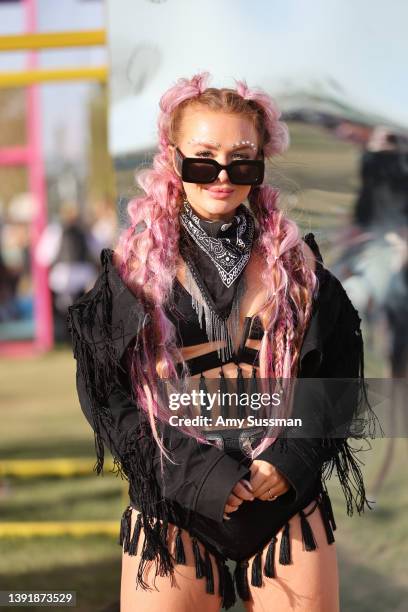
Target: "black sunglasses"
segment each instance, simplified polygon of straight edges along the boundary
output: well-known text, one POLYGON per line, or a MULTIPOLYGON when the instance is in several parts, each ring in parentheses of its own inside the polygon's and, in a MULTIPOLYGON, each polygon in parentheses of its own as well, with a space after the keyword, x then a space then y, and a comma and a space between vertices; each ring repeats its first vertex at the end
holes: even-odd
POLYGON ((205 184, 214 182, 222 170, 225 169, 232 184, 243 185, 257 185, 261 184, 264 178, 265 164, 264 159, 250 160, 235 160, 226 165, 219 164, 216 160, 203 158, 192 158, 186 157, 176 146, 176 167, 183 181, 193 183, 205 184))

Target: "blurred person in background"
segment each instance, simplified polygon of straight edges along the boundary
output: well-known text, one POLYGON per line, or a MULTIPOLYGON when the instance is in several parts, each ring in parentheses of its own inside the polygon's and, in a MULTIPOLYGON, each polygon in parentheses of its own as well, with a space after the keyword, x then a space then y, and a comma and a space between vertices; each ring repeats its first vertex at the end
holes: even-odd
POLYGON ((31 320, 33 316, 33 303, 31 273, 30 231, 34 207, 33 197, 27 193, 20 193, 14 195, 10 201, 8 207, 3 209, 3 218, 0 224, 0 274, 1 278, 0 301, 0 321, 4 324, 0 333, 0 338, 13 337, 12 329, 16 330, 15 326, 10 328, 6 325, 25 320, 31 320))
POLYGON ((394 133, 391 129, 384 126, 376 126, 372 131, 365 150, 362 155, 360 172, 361 178, 361 188, 355 205, 354 220, 361 228, 380 228, 384 230, 406 228, 408 221, 408 137, 394 133))
POLYGON ((10 320, 18 318, 20 313, 16 299, 17 287, 19 274, 7 266, 5 264, 1 248, 1 241, 0 244, 0 323, 9 321, 10 320))
POLYGON ((90 229, 92 236, 91 247, 93 251, 95 259, 98 260, 101 250, 106 247, 109 248, 113 247, 117 234, 118 225, 117 222, 117 215, 115 209, 114 203, 107 199, 102 199, 95 201, 92 205, 92 221, 90 229))
POLYGON ((95 256, 98 246, 91 232, 80 217, 78 205, 74 202, 65 202, 60 208, 60 221, 50 223, 45 229, 36 247, 35 254, 38 263, 49 268, 49 286, 52 294, 55 336, 56 341, 68 341, 68 332, 66 324, 67 308, 93 284, 99 269, 98 260, 95 256))
POLYGON ((373 128, 365 144, 361 159, 361 184, 354 208, 353 224, 344 239, 343 254, 333 268, 343 281, 348 293, 372 327, 377 323, 385 322, 388 337, 385 348, 390 366, 390 376, 408 377, 408 136, 396 133, 386 126, 380 125, 373 128))

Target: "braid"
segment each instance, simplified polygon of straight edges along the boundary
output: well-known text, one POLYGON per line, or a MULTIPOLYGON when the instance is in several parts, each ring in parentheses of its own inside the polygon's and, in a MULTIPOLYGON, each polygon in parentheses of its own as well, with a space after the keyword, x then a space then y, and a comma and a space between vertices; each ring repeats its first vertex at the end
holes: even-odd
POLYGON ((261 377, 268 378, 274 376, 295 376, 301 343, 311 313, 312 295, 314 288, 315 276, 305 261, 298 228, 292 221, 285 217, 282 211, 275 208, 278 194, 276 189, 266 186, 252 191, 250 198, 251 209, 260 226, 259 245, 266 264, 263 274, 264 283, 267 288, 267 301, 258 314, 266 331, 261 344, 260 365, 261 377), (271 367, 271 355, 274 355, 274 366, 271 367))

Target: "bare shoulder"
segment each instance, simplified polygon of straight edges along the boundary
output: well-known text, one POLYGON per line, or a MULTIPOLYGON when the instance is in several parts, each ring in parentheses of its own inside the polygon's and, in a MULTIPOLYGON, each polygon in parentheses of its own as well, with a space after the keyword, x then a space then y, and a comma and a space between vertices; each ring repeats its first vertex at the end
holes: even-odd
POLYGON ((316 259, 315 255, 312 250, 304 240, 301 240, 301 243, 306 262, 312 270, 313 271, 317 270, 316 269, 316 259))

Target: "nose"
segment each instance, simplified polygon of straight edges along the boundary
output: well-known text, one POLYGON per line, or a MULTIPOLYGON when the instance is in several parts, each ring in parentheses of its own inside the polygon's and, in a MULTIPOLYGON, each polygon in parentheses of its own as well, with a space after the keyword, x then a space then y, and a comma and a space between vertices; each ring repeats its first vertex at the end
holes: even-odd
POLYGON ((221 182, 224 182, 229 181, 229 178, 226 170, 224 169, 223 168, 218 176, 218 180, 221 182))

